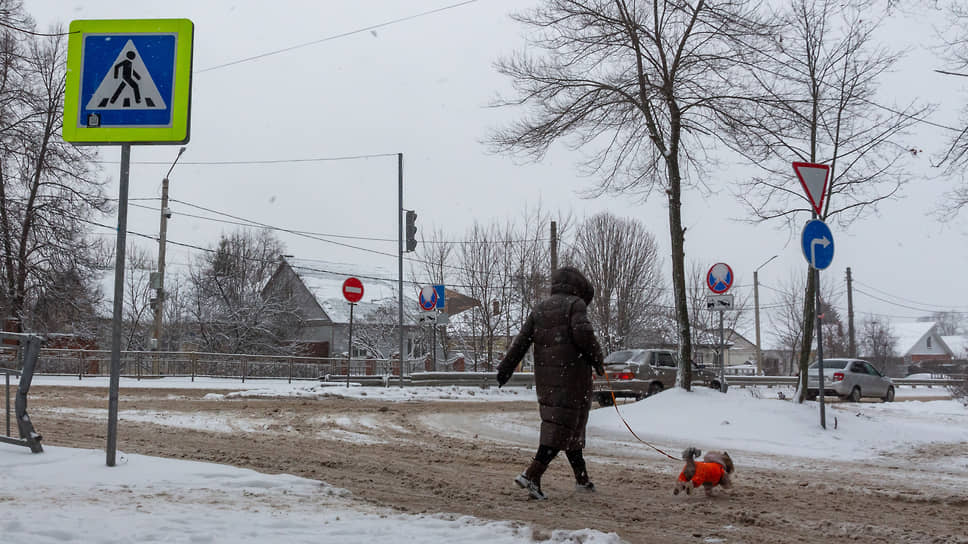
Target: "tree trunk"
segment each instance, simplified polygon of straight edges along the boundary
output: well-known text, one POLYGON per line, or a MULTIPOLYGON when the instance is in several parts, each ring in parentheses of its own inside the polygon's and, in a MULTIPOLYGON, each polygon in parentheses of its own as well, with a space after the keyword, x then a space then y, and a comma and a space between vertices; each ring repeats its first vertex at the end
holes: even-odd
POLYGON ((692 352, 690 328, 685 281, 684 260, 684 233, 681 220, 681 184, 677 157, 673 156, 668 159, 669 185, 669 212, 673 273, 674 302, 678 327, 679 343, 679 367, 677 375, 677 385, 689 391, 691 390, 691 368, 692 352))
POLYGON ((799 358, 799 373, 797 402, 801 403, 805 400, 808 375, 808 368, 812 347, 812 342, 814 334, 815 316, 815 275, 812 269, 808 267, 807 274, 808 272, 804 302, 803 333, 799 358))

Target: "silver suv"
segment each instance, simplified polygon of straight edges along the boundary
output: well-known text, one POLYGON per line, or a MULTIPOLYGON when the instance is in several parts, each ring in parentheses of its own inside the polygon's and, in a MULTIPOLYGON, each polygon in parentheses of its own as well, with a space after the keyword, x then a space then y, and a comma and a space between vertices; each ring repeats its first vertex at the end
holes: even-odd
MULTIPOLYGON (((677 354, 673 350, 655 349, 628 349, 611 353, 605 359, 604 364, 608 379, 594 375, 593 398, 602 406, 612 405, 612 391, 616 397, 632 398, 639 400, 675 386, 678 362, 677 354)), ((718 389, 720 385, 718 378, 712 372, 693 364, 693 384, 706 385, 718 389)))
MULTIPOLYGON (((823 360, 824 390, 824 396, 836 396, 852 402, 857 402, 863 397, 870 397, 879 398, 886 402, 893 402, 895 395, 895 389, 891 379, 882 375, 879 371, 866 361, 858 359, 848 359, 836 358, 823 360)), ((808 373, 806 399, 815 400, 819 393, 818 363, 816 361, 809 366, 808 373)))

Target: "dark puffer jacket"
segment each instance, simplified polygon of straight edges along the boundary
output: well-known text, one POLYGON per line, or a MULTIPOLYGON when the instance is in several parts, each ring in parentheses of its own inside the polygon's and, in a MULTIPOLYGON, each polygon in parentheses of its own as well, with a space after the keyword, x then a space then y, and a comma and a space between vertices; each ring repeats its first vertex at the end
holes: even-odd
POLYGON ((594 297, 594 290, 589 281, 574 267, 562 267, 553 272, 551 295, 535 307, 498 367, 499 380, 508 379, 533 342, 535 363, 535 379, 541 419, 540 444, 566 451, 584 448, 585 428, 591 403, 592 379, 592 368, 602 368, 603 354, 585 310, 594 297))

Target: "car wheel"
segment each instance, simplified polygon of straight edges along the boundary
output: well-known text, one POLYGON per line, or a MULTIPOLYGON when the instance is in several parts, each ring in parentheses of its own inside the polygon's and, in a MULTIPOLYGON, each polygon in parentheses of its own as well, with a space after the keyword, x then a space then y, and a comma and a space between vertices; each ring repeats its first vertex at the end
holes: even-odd
POLYGON ((807 392, 806 395, 806 400, 810 401, 814 401, 817 399, 818 395, 817 393, 811 392, 807 392))
POLYGON ((718 380, 714 380, 709 383, 709 387, 716 390, 720 390, 720 383, 718 380))
POLYGON ((601 406, 609 406, 613 405, 613 400, 610 394, 599 394, 597 398, 598 404, 601 406))
POLYGON ((882 400, 885 402, 893 402, 895 398, 895 391, 893 387, 889 387, 886 394, 883 398, 882 400))
POLYGON ((850 402, 858 402, 861 397, 861 391, 859 387, 855 386, 851 391, 847 397, 846 400, 850 402))
POLYGON ((648 396, 651 396, 661 392, 663 389, 663 385, 658 382, 654 382, 650 384, 648 391, 648 396))

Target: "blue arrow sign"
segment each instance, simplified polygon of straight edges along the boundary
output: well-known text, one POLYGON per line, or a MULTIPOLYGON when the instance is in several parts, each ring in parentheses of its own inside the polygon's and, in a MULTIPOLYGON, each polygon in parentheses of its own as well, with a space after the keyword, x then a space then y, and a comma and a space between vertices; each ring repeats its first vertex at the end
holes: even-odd
POLYGON ((445 310, 445 285, 441 284, 434 284, 433 287, 437 294, 436 309, 441 310, 445 310))
POLYGON ((834 254, 834 240, 830 229, 824 222, 818 219, 813 219, 806 223, 802 231, 801 246, 806 260, 813 267, 819 270, 826 269, 832 262, 834 254))

